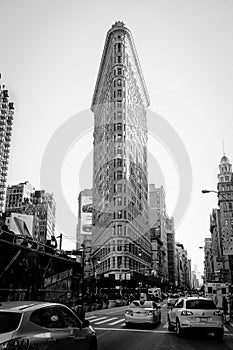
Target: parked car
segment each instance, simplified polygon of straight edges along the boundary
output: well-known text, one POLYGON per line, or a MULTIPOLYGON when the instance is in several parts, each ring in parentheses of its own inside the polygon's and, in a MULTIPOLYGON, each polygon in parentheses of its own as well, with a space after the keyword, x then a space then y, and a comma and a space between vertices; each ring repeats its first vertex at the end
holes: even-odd
POLYGON ((95 331, 90 325, 88 320, 81 321, 73 311, 65 305, 57 303, 34 302, 22 304, 22 302, 10 304, 2 303, 0 310, 0 349, 15 349, 28 350, 35 349, 40 350, 45 349, 52 350, 69 348, 69 350, 79 349, 86 350, 97 350, 98 346, 97 341, 97 337, 95 331))
POLYGON ((180 297, 179 294, 169 294, 168 296, 167 305, 168 307, 172 307, 174 306, 176 302, 179 298, 180 297))
POLYGON ((175 306, 168 311, 167 320, 168 318, 168 329, 171 330, 175 328, 178 336, 182 336, 186 330, 195 330, 193 329, 203 330, 207 332, 213 332, 216 338, 220 340, 223 339, 224 332, 223 325, 223 313, 221 310, 217 309, 215 304, 212 299, 207 298, 203 297, 185 297, 180 299, 176 302, 175 306))
POLYGON ((155 325, 160 323, 161 321, 161 310, 160 305, 153 301, 151 301, 142 299, 140 300, 135 300, 131 303, 130 304, 125 312, 125 325, 129 327, 130 326, 134 323, 137 324, 150 324, 155 325))

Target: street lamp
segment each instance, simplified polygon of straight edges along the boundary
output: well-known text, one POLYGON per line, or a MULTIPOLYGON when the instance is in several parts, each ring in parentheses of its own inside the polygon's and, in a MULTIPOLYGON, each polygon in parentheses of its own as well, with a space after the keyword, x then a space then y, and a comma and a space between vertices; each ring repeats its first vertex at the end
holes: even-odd
POLYGON ((218 193, 218 191, 214 190, 202 190, 203 195, 204 194, 207 193, 211 193, 211 192, 219 194, 218 193))
MULTIPOLYGON (((205 190, 205 189, 201 191, 203 194, 210 193, 216 193, 219 198, 219 192, 215 190, 205 190)), ((221 193, 221 196, 226 200, 228 200, 227 195, 223 193, 221 193)))

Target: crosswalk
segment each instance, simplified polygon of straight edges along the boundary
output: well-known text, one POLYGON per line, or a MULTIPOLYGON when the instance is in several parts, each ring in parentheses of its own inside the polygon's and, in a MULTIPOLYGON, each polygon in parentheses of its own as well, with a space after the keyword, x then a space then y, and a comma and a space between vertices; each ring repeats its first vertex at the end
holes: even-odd
MULTIPOLYGON (((85 318, 90 321, 91 324, 95 326, 95 327, 100 325, 109 326, 117 326, 124 327, 125 325, 124 318, 115 317, 111 317, 105 316, 100 317, 93 315, 85 318)), ((159 327, 158 325, 159 328, 168 329, 168 322, 164 322, 166 323, 162 323, 159 327)), ((224 331, 225 333, 230 332, 228 328, 225 325, 224 327, 224 331)), ((233 327, 233 324, 230 325, 233 327)))
POLYGON ((90 321, 91 324, 99 325, 102 324, 106 324, 110 326, 115 326, 113 325, 121 324, 121 326, 123 326, 125 325, 124 320, 126 319, 122 318, 112 317, 110 318, 106 316, 102 317, 92 316, 88 317, 85 318, 90 321))

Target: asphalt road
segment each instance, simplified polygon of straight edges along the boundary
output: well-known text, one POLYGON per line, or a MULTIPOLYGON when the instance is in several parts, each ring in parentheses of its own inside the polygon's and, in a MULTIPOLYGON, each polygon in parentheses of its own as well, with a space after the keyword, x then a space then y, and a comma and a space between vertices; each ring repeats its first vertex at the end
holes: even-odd
POLYGON ((222 342, 216 340, 212 334, 205 334, 201 335, 198 333, 187 335, 183 338, 179 338, 174 331, 168 331, 167 326, 167 313, 166 302, 161 303, 162 319, 161 324, 153 328, 149 326, 134 326, 129 329, 125 327, 124 320, 124 311, 127 307, 122 307, 103 310, 97 310, 86 314, 86 319, 88 319, 96 331, 98 336, 99 350, 180 350, 225 350, 229 349, 233 350, 233 323, 225 326, 224 339, 222 342))

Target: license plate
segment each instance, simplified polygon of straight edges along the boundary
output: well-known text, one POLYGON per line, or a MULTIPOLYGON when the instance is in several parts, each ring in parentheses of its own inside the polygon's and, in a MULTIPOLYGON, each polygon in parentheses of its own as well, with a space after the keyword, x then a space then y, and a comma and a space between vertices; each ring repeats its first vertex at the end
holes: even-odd
POLYGON ((141 317, 139 318, 144 317, 145 317, 145 314, 143 313, 137 312, 139 313, 135 313, 133 314, 137 317, 141 317))
POLYGON ((208 320, 208 318, 202 317, 200 318, 200 322, 207 322, 208 320))

